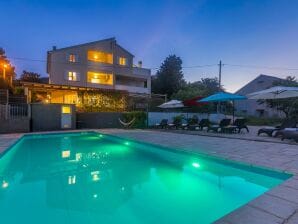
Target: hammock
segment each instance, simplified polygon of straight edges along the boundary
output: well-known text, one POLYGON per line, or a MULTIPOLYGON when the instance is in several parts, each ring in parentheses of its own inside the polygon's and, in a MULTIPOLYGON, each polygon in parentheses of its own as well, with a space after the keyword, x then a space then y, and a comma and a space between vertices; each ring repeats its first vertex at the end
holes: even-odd
POLYGON ((133 124, 135 120, 135 119, 134 117, 131 121, 127 122, 122 121, 119 117, 118 119, 119 121, 125 128, 127 128, 133 124))

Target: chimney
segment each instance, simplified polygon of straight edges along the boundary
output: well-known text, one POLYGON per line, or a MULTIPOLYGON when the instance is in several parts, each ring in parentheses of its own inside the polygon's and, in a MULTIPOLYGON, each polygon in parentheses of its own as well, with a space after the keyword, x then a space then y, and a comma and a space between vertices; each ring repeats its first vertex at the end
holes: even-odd
POLYGON ((52 48, 53 51, 57 50, 57 48, 58 47, 54 46, 52 48))
POLYGON ((142 68, 142 61, 138 61, 138 67, 141 68, 142 68))

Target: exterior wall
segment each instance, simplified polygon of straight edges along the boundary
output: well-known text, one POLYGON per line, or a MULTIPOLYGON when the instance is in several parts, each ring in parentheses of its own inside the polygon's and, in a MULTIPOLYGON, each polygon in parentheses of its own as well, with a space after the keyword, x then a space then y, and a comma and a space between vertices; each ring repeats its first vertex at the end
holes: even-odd
MULTIPOLYGON (((48 54, 48 71, 50 79, 50 84, 55 84, 75 86, 99 88, 110 89, 117 89, 115 77, 117 74, 130 77, 143 78, 147 80, 147 82, 151 82, 150 71, 149 69, 137 69, 133 68, 133 55, 132 55, 116 43, 116 39, 110 39, 79 45, 71 47, 49 51, 48 54), (87 82, 87 71, 94 72, 104 72, 113 74, 113 85, 105 85, 87 82), (88 50, 101 51, 113 54, 113 64, 104 63, 89 61, 87 57, 88 50), (78 72, 80 76, 80 81, 70 81, 65 79, 65 74, 69 71, 78 72), (118 64, 118 57, 125 57, 127 60, 127 65, 123 66, 118 64), (78 58, 78 62, 69 62, 68 59, 69 54, 75 54, 78 58)), ((151 84, 148 88, 144 88, 141 92, 151 93, 151 84)), ((136 90, 128 85, 125 90, 133 92, 136 90)))
MULTIPOLYGON (((31 127, 32 131, 47 131, 62 130, 61 125, 61 106, 64 105, 68 105, 66 104, 31 104, 31 114, 32 120, 31 127)), ((76 125, 76 118, 75 107, 74 105, 70 105, 72 109, 72 125, 71 129, 75 129, 76 125)))
POLYGON ((122 117, 122 113, 112 112, 89 112, 87 113, 77 113, 77 118, 78 128, 119 128, 122 126, 121 125, 118 119, 122 117))
POLYGON ((1 122, 0 129, 0 133, 20 133, 29 132, 30 130, 30 118, 15 118, 17 119, 1 120, 0 121, 1 122))
MULTIPOLYGON (((264 104, 259 104, 258 100, 245 100, 241 101, 235 101, 234 106, 235 104, 236 113, 240 115, 244 115, 260 117, 280 117, 284 116, 283 114, 276 110, 269 108, 264 104)), ((273 83, 276 81, 278 81, 282 79, 272 76, 264 75, 260 74, 257 78, 253 80, 236 92, 236 94, 245 95, 249 94, 250 93, 263 90, 272 87, 273 83)))

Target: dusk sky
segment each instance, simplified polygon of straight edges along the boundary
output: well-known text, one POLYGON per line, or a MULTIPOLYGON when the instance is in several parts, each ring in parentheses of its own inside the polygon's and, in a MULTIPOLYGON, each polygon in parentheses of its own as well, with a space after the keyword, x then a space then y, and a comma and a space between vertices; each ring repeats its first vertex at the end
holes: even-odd
MULTIPOLYGON (((214 77, 218 75, 218 63, 220 59, 226 64, 222 69, 223 85, 229 91, 236 90, 260 74, 265 74, 286 77, 287 75, 298 76, 298 0, 292 0, 176 0, 147 0, 88 0, 84 1, 74 0, 49 1, 35 0, 0 0, 1 18, 0 47, 3 47, 15 67, 18 75, 24 70, 37 72, 46 77, 46 52, 54 45, 59 48, 115 36, 119 44, 135 55, 135 63, 142 59, 144 67, 154 68, 159 67, 162 61, 170 54, 175 54, 183 59, 183 66, 188 67, 203 65, 213 65, 209 67, 193 68, 184 68, 185 80, 190 81, 195 81, 205 77, 214 77), (253 65, 259 67, 247 67, 243 65, 253 65)), ((152 75, 157 71, 153 68, 152 75)))

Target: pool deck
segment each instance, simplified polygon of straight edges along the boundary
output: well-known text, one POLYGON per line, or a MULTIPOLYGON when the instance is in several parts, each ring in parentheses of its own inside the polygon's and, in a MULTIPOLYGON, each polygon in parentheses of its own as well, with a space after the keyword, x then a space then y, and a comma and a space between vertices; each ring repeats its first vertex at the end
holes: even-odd
MULTIPOLYGON (((294 176, 280 185, 269 191, 252 201, 229 214, 216 222, 218 224, 234 224, 238 223, 245 224, 273 224, 277 223, 298 224, 298 144, 283 144, 276 142, 258 141, 246 139, 238 139, 226 137, 206 136, 145 130, 100 129, 96 131, 141 141, 157 144, 168 147, 194 152, 202 153, 220 157, 226 159, 247 163, 253 165, 260 166, 292 173, 294 176)), ((4 152, 7 148, 19 139, 24 134, 5 134, 0 136, 0 154, 4 152)))

